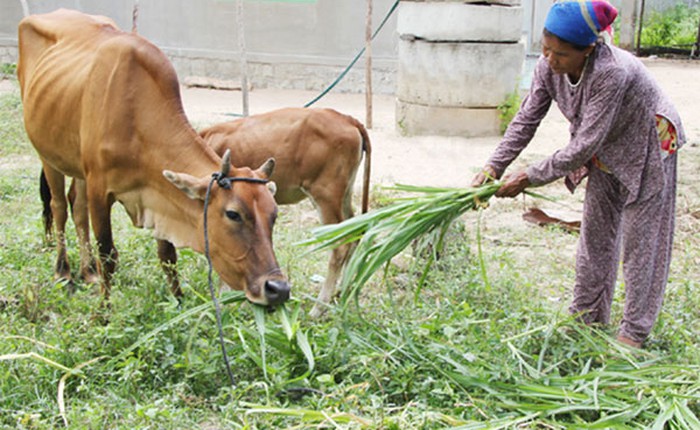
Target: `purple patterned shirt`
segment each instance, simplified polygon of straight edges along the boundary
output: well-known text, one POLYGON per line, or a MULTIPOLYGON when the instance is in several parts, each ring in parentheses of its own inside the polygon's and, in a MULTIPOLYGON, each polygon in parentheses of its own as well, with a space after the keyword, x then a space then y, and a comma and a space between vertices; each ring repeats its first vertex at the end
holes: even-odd
POLYGON ((509 126, 501 142, 488 161, 499 176, 530 142, 553 100, 570 123, 570 140, 568 144, 543 160, 528 167, 526 172, 533 186, 547 184, 587 164, 595 155, 629 191, 628 203, 653 195, 664 187, 664 176, 654 115, 659 114, 669 119, 678 131, 678 148, 684 144, 685 138, 679 115, 641 61, 628 52, 613 46, 598 42, 586 65, 579 84, 572 87, 565 75, 554 74, 543 56, 538 59, 529 93, 523 101, 519 111, 509 126))

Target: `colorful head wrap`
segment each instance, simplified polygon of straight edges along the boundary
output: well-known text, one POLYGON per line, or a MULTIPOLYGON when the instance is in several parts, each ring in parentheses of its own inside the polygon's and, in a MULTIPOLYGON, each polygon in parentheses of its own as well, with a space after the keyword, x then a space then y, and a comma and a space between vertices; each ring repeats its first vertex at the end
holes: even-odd
POLYGON ((609 27, 617 16, 617 10, 610 4, 603 0, 591 1, 574 0, 572 1, 561 1, 553 4, 548 13, 545 23, 545 29, 565 41, 580 46, 588 46, 596 41, 599 33, 609 27))

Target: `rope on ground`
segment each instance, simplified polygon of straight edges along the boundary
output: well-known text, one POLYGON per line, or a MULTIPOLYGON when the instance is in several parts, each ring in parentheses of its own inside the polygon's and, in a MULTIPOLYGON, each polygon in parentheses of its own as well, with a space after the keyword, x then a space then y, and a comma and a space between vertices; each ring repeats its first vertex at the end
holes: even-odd
POLYGON ((225 344, 222 325, 221 307, 214 291, 212 276, 213 266, 210 255, 209 248, 208 226, 207 217, 211 191, 213 184, 221 179, 226 177, 227 173, 223 173, 223 168, 221 173, 217 172, 212 177, 207 188, 204 204, 203 213, 204 218, 203 223, 205 247, 205 255, 208 265, 208 282, 210 294, 215 310, 216 323, 218 331, 220 345, 226 370, 231 386, 235 388, 235 379, 232 372, 225 344))
MULTIPOLYGON (((304 107, 309 107, 315 103, 323 97, 335 87, 345 76, 349 71, 361 57, 365 52, 366 46, 362 48, 351 62, 341 74, 322 92, 316 97, 304 105, 304 107)), ((371 39, 373 40, 379 32, 384 26, 390 17, 397 8, 399 4, 399 0, 396 0, 390 9, 387 14, 378 27, 372 35, 371 39)))

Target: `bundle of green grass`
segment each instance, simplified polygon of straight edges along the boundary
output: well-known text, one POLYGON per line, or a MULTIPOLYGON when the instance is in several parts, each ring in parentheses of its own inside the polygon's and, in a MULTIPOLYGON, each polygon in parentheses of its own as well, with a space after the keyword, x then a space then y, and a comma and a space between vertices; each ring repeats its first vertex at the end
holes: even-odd
MULTIPOLYGON (((357 299, 360 290, 373 274, 413 242, 424 235, 436 235, 436 249, 440 248, 445 233, 454 220, 466 212, 477 209, 485 205, 501 186, 501 182, 490 182, 479 187, 458 189, 454 188, 422 187, 406 185, 396 185, 387 189, 404 194, 386 206, 349 219, 341 223, 319 227, 312 231, 314 238, 302 243, 304 245, 314 245, 313 251, 337 247, 349 243, 357 242, 357 246, 344 270, 340 283, 341 297, 340 304, 345 307, 349 298, 357 299)), ((435 254, 431 254, 424 271, 424 277, 432 262, 435 254)))

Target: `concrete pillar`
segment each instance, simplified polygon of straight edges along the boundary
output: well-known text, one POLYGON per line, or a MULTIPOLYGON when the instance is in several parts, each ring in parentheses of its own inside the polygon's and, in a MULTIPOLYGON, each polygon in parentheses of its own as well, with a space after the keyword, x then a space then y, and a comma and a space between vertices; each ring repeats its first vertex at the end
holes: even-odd
POLYGON ((525 55, 525 42, 521 36, 523 11, 518 0, 498 0, 498 4, 487 2, 472 3, 452 0, 405 1, 400 2, 397 28, 400 36, 399 51, 396 116, 399 133, 406 135, 452 135, 469 137, 499 134, 498 107, 517 87, 525 55))
POLYGON ((620 13, 619 42, 619 46, 623 49, 630 51, 635 50, 636 40, 636 35, 637 21, 639 13, 639 0, 621 0, 619 11, 620 13))

